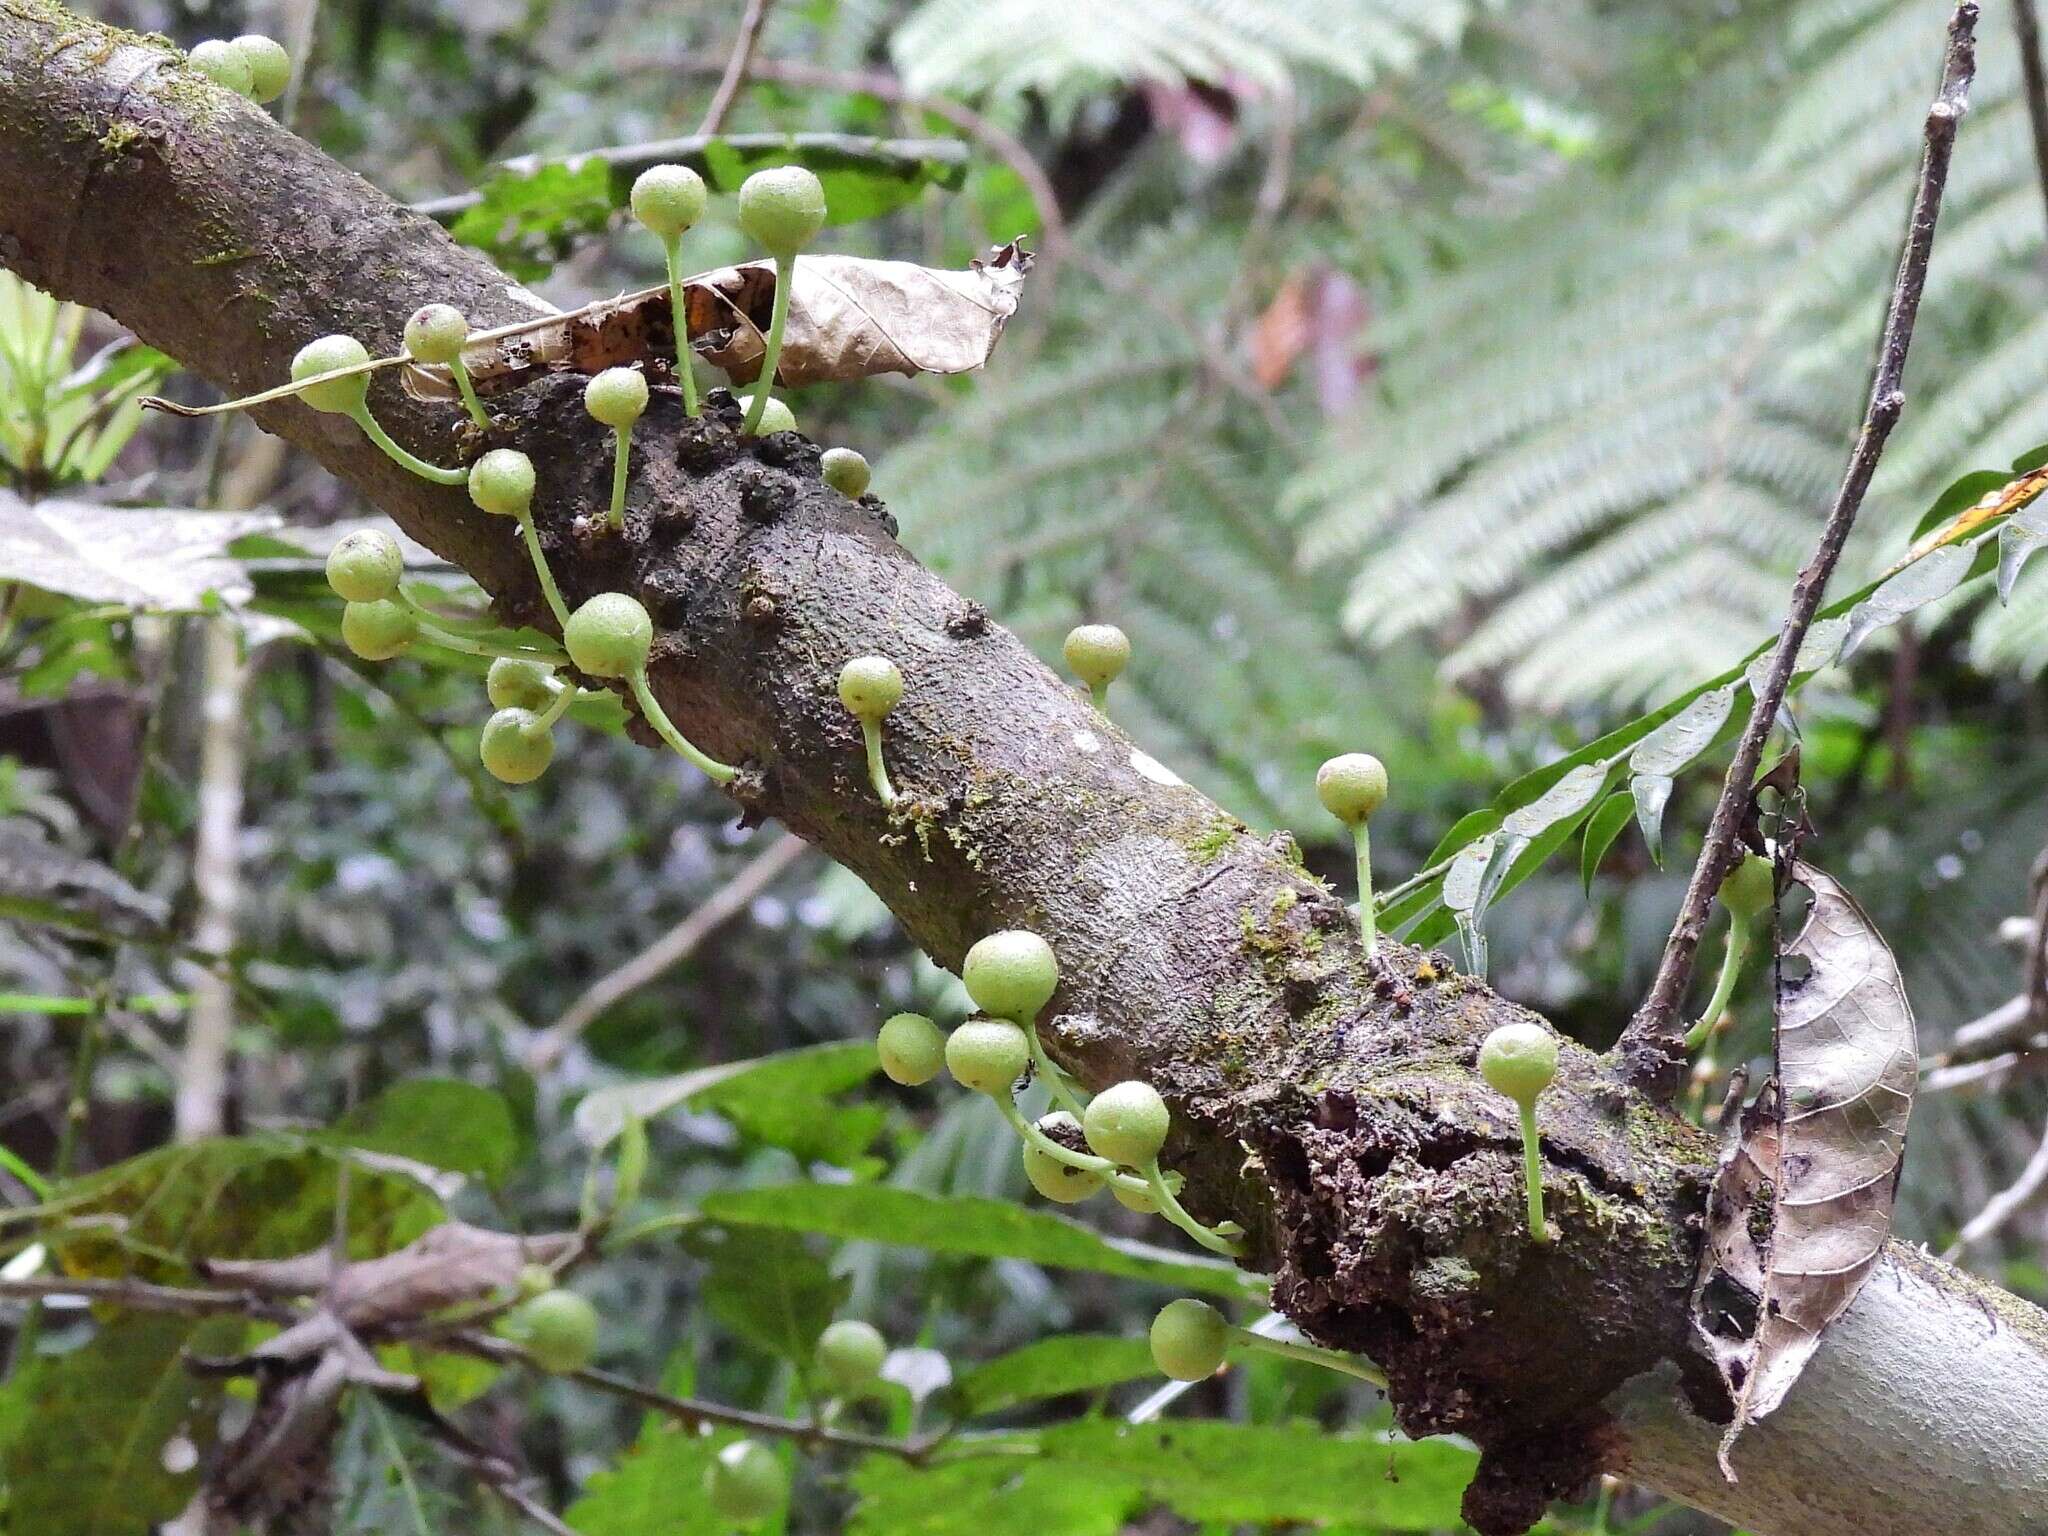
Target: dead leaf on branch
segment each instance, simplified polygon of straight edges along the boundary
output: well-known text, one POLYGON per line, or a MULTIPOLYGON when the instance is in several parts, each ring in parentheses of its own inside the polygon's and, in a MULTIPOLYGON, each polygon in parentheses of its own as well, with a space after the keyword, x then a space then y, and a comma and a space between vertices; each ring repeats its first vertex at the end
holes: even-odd
POLYGON ((1736 1480, 1729 1457, 1741 1430, 1777 1409, 1821 1341, 1825 1329, 1852 1303, 1888 1241, 1917 1071, 1916 1029, 1896 962, 1868 916, 1836 881, 1810 864, 1794 860, 1790 879, 1811 892, 1812 906, 1800 933, 1781 949, 1776 1028, 1777 1076, 1760 1091, 1718 1167, 1708 1206, 1708 1231, 1694 1297, 1695 1327, 1713 1354, 1736 1404, 1721 1450, 1723 1475, 1736 1480))
MULTIPOLYGON (((910 263, 828 255, 798 257, 777 381, 792 386, 863 379, 883 374, 960 373, 984 366, 1020 298, 1032 258, 1013 241, 961 271, 929 268, 910 263)), ((608 367, 642 363, 664 373, 672 368, 674 329, 665 285, 475 335, 463 359, 481 393, 502 393, 555 370, 591 374, 608 367)), ((775 267, 765 260, 716 270, 685 279, 685 305, 697 355, 742 384, 758 376, 775 290, 775 267)), ((405 368, 405 387, 419 399, 454 399, 454 384, 446 370, 413 364, 405 368)))

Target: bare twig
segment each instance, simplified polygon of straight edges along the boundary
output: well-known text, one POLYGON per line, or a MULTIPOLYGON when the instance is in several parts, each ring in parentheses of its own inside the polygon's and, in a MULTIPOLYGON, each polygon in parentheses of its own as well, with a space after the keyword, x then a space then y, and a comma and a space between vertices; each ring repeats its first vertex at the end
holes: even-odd
POLYGON ((194 1316, 238 1314, 265 1321, 287 1321, 296 1315, 293 1309, 245 1290, 220 1290, 161 1286, 133 1280, 78 1277, 0 1278, 0 1297, 38 1301, 74 1297, 139 1311, 194 1316))
POLYGON ((650 946, 592 984, 564 1012, 556 1022, 534 1039, 526 1053, 526 1067, 533 1072, 545 1071, 606 1010, 688 958, 713 933, 737 915, 801 857, 807 845, 787 833, 755 857, 732 878, 650 946))
POLYGON ((2033 142, 2037 172, 2043 192, 2044 212, 2048 212, 2048 77, 2044 77, 2040 31, 2034 0, 2013 0, 2015 31, 2033 142))
POLYGON ((1923 154, 1906 237, 1884 321, 1866 415, 1815 550, 1798 575, 1777 648, 1731 762, 1695 868, 1648 997, 1625 1030, 1615 1050, 1631 1082, 1668 1102, 1682 1082, 1683 1052, 1678 1017, 1716 890, 1738 856, 1737 835, 1764 746, 1795 670, 1799 651, 1840 557, 1887 440, 1904 407, 1902 377, 1922 293, 1953 146, 1975 70, 1974 32, 1979 7, 1964 0, 1950 19, 1940 87, 1925 119, 1923 154))
POLYGON ((733 49, 711 101, 697 129, 698 135, 716 135, 720 130, 735 100, 745 84, 771 0, 747 0, 733 49))
POLYGON ((2044 1128, 2042 1141, 2014 1183, 1996 1195, 1964 1226, 1955 1242, 1943 1256, 1953 1263, 1969 1248, 1994 1234, 2048 1187, 2048 1128, 2044 1128))
MULTIPOLYGON (((566 156, 526 155, 503 161, 492 169, 497 172, 529 176, 551 164, 580 164, 595 159, 628 179, 656 163, 680 163, 704 170, 709 144, 720 140, 743 155, 761 152, 820 151, 870 163, 883 170, 913 171, 931 163, 964 164, 967 147, 953 139, 891 139, 833 133, 694 135, 627 145, 605 147, 566 156)), ((447 223, 482 201, 482 192, 472 190, 414 204, 412 210, 447 223)))

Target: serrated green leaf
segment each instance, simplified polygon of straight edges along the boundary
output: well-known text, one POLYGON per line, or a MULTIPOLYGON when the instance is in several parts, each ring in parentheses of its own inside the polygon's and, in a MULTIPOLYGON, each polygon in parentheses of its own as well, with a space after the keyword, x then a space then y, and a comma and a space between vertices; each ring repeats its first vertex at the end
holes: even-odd
POLYGON ((1581 870, 1582 888, 1589 894, 1593 880, 1608 851, 1633 814, 1634 802, 1630 793, 1624 790, 1613 793, 1604 801, 1587 823, 1582 849, 1581 870))
POLYGON ((670 1423, 652 1424, 613 1467, 591 1475, 582 1496, 565 1511, 565 1521, 584 1536, 730 1536, 733 1526, 712 1510, 704 1496, 705 1477, 719 1450, 741 1437, 736 1431, 722 1429, 703 1435, 670 1423))
POLYGON ((510 1107, 498 1093, 453 1079, 421 1078, 397 1083, 343 1119, 323 1140, 380 1152, 498 1183, 510 1172, 518 1156, 518 1137, 510 1107))
MULTIPOLYGON (((847 1526, 848 1536, 1117 1536, 1128 1516, 1138 1513, 1142 1500, 1134 1486, 1121 1479, 1077 1476, 1071 1468, 1040 1464, 1026 1456, 993 1455, 922 1470, 891 1457, 875 1456, 863 1461, 851 1480, 860 1499, 847 1526)), ((1028 1452, 1030 1441, 1007 1442, 1028 1452)), ((620 1530, 602 1536, 640 1536, 620 1530)))
POLYGON ((693 1228, 685 1236, 684 1245, 710 1265, 701 1295, 712 1316, 753 1345, 808 1370, 815 1342, 850 1293, 851 1281, 835 1276, 796 1232, 772 1227, 732 1225, 693 1228))
POLYGON ((954 1388, 965 1414, 976 1415, 999 1412, 1023 1402, 1101 1389, 1128 1381, 1156 1377, 1158 1370, 1147 1341, 1103 1334, 1071 1334, 1040 1340, 973 1368, 954 1388))
POLYGON ((707 1218, 732 1224, 749 1224, 941 1252, 1023 1260, 1052 1267, 1109 1274, 1174 1288, 1226 1296, 1245 1295, 1250 1280, 1230 1264, 1106 1237, 1070 1219, 1007 1201, 970 1196, 945 1196, 879 1185, 798 1184, 718 1192, 706 1197, 700 1209, 707 1218))
POLYGON ((1139 1425, 1093 1419, 1052 1427, 1039 1436, 1040 1457, 1073 1476, 1128 1481, 1153 1500, 1188 1520, 1256 1523, 1349 1521, 1386 1531, 1438 1531, 1460 1525, 1460 1500, 1477 1462, 1473 1453, 1444 1440, 1414 1441, 1368 1433, 1337 1435, 1314 1423, 1258 1426, 1200 1420, 1162 1421, 1139 1425))

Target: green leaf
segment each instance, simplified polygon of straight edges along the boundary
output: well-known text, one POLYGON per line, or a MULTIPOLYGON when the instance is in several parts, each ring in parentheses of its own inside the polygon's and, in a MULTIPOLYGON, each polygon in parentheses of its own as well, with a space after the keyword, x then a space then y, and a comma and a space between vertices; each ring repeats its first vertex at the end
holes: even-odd
POLYGON ((1732 684, 1703 692, 1637 744, 1629 754, 1628 765, 1632 773, 1668 777, 1683 769, 1713 744, 1731 715, 1736 691, 1732 684))
POLYGON ((973 1368, 954 1388, 964 1411, 969 1416, 999 1412, 1027 1401, 1092 1391, 1129 1381, 1154 1377, 1158 1371, 1147 1341, 1103 1334, 1071 1334, 1037 1341, 973 1368))
POLYGON ((719 1430, 703 1435, 666 1423, 651 1425, 613 1468, 590 1476, 583 1495, 564 1512, 567 1523, 586 1536, 730 1536, 732 1526, 712 1511, 703 1495, 706 1472, 721 1448, 741 1437, 733 1430, 719 1430))
MULTIPOLYGON (((2012 474, 1998 471, 1981 470, 1964 474, 1948 485, 1915 525, 1910 539, 1915 542, 1944 525, 1989 494, 2003 489, 2012 480, 2012 474)), ((2023 460, 2015 463, 2013 473, 2027 473, 2018 466, 2023 460)))
POLYGON ((1488 807, 1468 812, 1457 820, 1423 862, 1425 868, 1441 862, 1482 835, 1497 829, 1502 819, 1499 810, 1488 807))
POLYGON ((739 1336, 770 1353, 793 1362, 807 1372, 817 1339, 851 1291, 851 1281, 835 1276, 796 1233, 767 1227, 733 1225, 695 1229, 686 1236, 685 1245, 710 1264, 702 1295, 712 1315, 739 1336))
POLYGON ((1629 791, 1616 791, 1606 799, 1588 822, 1584 838, 1581 861, 1582 888, 1589 894, 1594 877, 1606 854, 1634 813, 1634 801, 1629 791))
POLYGON ((753 1140, 787 1149, 799 1157, 849 1165, 868 1147, 887 1117, 880 1105, 836 1106, 830 1098, 866 1081, 878 1067, 873 1041, 844 1041, 800 1048, 594 1092, 579 1104, 574 1116, 577 1132, 588 1146, 602 1147, 619 1134, 629 1115, 648 1120, 684 1104, 722 1114, 753 1140))
POLYGON ((1666 775, 1637 774, 1631 781, 1630 787, 1638 823, 1642 830, 1653 861, 1661 869, 1663 862, 1662 834, 1661 830, 1663 815, 1674 786, 1674 779, 1666 775))
POLYGON ((1840 649, 1839 660, 1847 661, 1870 635, 1953 591, 1966 575, 1973 562, 1974 552, 1968 544, 1954 544, 1941 547, 1884 581, 1872 595, 1857 604, 1848 614, 1848 628, 1840 649))
POLYGON ((453 222, 450 232, 457 241, 481 249, 518 278, 531 281, 545 276, 580 240, 605 230, 618 203, 614 196, 612 171, 593 157, 570 164, 549 161, 532 170, 501 170, 482 185, 479 200, 453 222))
POLYGON ((943 1196, 879 1185, 796 1184, 713 1193, 701 1204, 704 1216, 728 1223, 752 1224, 949 1253, 1019 1259, 1052 1267, 1109 1274, 1178 1289, 1232 1297, 1245 1295, 1251 1281, 1230 1264, 1192 1255, 1183 1256, 1137 1242, 1107 1238, 1073 1220, 1007 1201, 971 1196, 943 1196))
POLYGON ((1503 820, 1503 831, 1511 839, 1532 839, 1565 819, 1578 816, 1590 806, 1598 796, 1611 771, 1606 763, 1591 763, 1572 769, 1535 800, 1510 812, 1503 820))
POLYGON ((1091 1420, 1056 1426, 1039 1436, 1040 1457, 1072 1478, 1126 1481, 1188 1521, 1257 1523, 1345 1521, 1385 1531, 1433 1531, 1458 1527, 1462 1493, 1477 1463, 1473 1453, 1446 1440, 1411 1441, 1372 1433, 1335 1434, 1313 1423, 1257 1426, 1210 1421, 1164 1421, 1132 1426, 1117 1421, 1091 1420))
POLYGON ((702 169, 714 190, 735 194, 747 176, 760 169, 799 163, 817 175, 825 188, 829 226, 864 221, 905 207, 930 185, 956 191, 964 182, 968 156, 950 141, 871 140, 853 136, 808 134, 799 136, 735 135, 712 141, 704 150, 702 169))
POLYGON ((98 1330, 85 1346, 61 1355, 39 1355, 17 1372, 0 1393, 0 1478, 20 1531, 43 1536, 130 1536, 176 1515, 189 1500, 198 1480, 196 1470, 173 1474, 164 1467, 165 1443, 180 1433, 204 1451, 224 1384, 202 1381, 186 1373, 181 1356, 188 1346, 198 1353, 225 1353, 236 1347, 243 1330, 239 1318, 216 1318, 203 1323, 166 1314, 125 1314, 98 1330))
POLYGON ((330 1134, 334 1142, 388 1154, 480 1178, 494 1186, 509 1174, 518 1156, 518 1137, 510 1107, 500 1095, 470 1083, 450 1079, 423 1078, 400 1082, 345 1118, 330 1134))
POLYGON ((2012 589, 2027 562, 2038 549, 2048 542, 2048 504, 2036 503, 2015 516, 2000 531, 1998 548, 1997 591, 2001 604, 2008 604, 2012 589))
POLYGON ((30 503, 0 487, 0 580, 22 582, 46 592, 142 611, 193 611, 212 593, 230 603, 246 602, 253 589, 239 564, 225 555, 228 544, 247 533, 278 524, 270 513, 231 514, 166 507, 116 508, 85 500, 49 498, 30 503))
MULTIPOLYGON (((1070 1470, 1015 1456, 994 1455, 922 1470, 892 1457, 870 1456, 856 1469, 851 1482, 860 1499, 847 1526, 847 1536, 1117 1536, 1127 1517, 1138 1513, 1140 1502, 1133 1487, 1121 1479, 1077 1477, 1070 1470)), ((629 1536, 624 1531, 603 1536, 629 1536)))

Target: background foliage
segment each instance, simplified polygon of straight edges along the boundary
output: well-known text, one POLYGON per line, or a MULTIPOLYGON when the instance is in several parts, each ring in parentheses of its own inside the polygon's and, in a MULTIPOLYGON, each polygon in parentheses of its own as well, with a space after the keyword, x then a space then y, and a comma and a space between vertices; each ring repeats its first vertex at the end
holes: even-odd
MULTIPOLYGON (((1373 839, 1383 881, 1418 870, 1462 812, 1744 655, 1767 635, 1830 492, 1856 417, 1945 6, 1926 0, 1756 0, 1643 7, 1563 0, 1134 0, 1079 28, 1050 0, 780 0, 728 129, 966 138, 968 163, 845 192, 874 216, 833 231, 838 248, 954 265, 1021 233, 1041 254, 1034 290, 985 376, 814 389, 797 402, 808 432, 864 449, 913 549, 1051 656, 1072 622, 1113 618, 1137 647, 1115 711, 1154 753, 1341 881, 1347 855, 1308 790, 1323 756, 1367 746, 1388 761, 1396 798, 1373 839)), ((472 766, 484 708, 475 676, 411 663, 363 670, 337 648, 317 556, 365 508, 267 439, 135 416, 168 362, 12 285, 0 289, 0 495, 102 503, 159 547, 203 516, 237 556, 154 606, 10 566, 0 699, 0 1020, 0 1203, 24 1209, 55 1167, 83 1017, 107 1017, 66 1195, 123 1234, 62 1256, 80 1270, 179 1279, 203 1253, 279 1254, 315 1243, 335 1223, 336 1168, 366 1147, 416 1166, 350 1178, 345 1220, 359 1252, 406 1240, 446 1211, 530 1233, 574 1224, 605 1096, 717 1065, 760 1064, 672 1085, 653 1124, 647 1238, 577 1279, 606 1317, 601 1365, 730 1404, 797 1411, 808 1340, 833 1312, 872 1318, 899 1347, 901 1384, 857 1422, 893 1434, 971 1413, 985 1454, 921 1471, 884 1457, 804 1459, 786 1529, 872 1533, 1452 1529, 1469 1453, 1390 1438, 1375 1397, 1299 1367, 1256 1364, 1182 1400, 1171 1433, 1122 1419, 1157 1384, 1137 1336, 1167 1294, 1237 1287, 1115 1206, 1059 1217, 1026 1198, 1011 1136, 984 1104, 871 1077, 873 1024, 902 1006, 957 1019, 965 1002, 846 875, 805 854, 667 974, 607 1007, 563 1056, 533 1069, 540 1032, 770 848, 687 768, 586 729, 539 786, 507 793, 472 766), (181 956, 210 897, 192 853, 205 795, 240 784, 230 1140, 167 1150, 198 974, 181 956), (210 624, 246 650, 234 762, 203 768, 210 624)), ((162 8, 107 0, 99 14, 184 41, 267 29, 311 58, 291 105, 299 129, 403 198, 483 191, 459 226, 565 307, 659 277, 654 242, 617 226, 618 178, 497 162, 690 133, 732 42, 737 6, 364 0, 162 8)), ((1882 632, 1796 699, 1817 856, 1858 892, 1901 954, 1929 1052, 2019 986, 2000 931, 2048 834, 2048 577, 2033 568, 2002 607, 1982 580, 1882 632)), ((1888 568, 1944 485, 2048 440, 2040 338, 2047 228, 2004 5, 1993 2, 1898 431, 1838 588, 1888 568)), ((193 1334, 181 1320, 102 1326, 70 1310, 0 1390, 0 1528, 16 1536, 130 1529, 78 1493, 85 1456, 167 1517, 190 1485, 158 1452, 217 1407, 147 1390, 193 1334)), ((1603 1045, 1641 994, 1712 796, 1712 771, 1677 778, 1661 871, 1629 829, 1586 871, 1560 857, 1485 915, 1495 985, 1603 1045)), ((437 1382, 591 1536, 712 1529, 685 1500, 717 1446, 557 1381, 437 1382)), ((2028 1158, 2048 1100, 2023 1073, 1993 1092, 1923 1098, 1901 1202, 1905 1235, 1942 1245, 2028 1158)), ((486 1515, 404 1425, 373 1405, 352 1415, 334 1465, 337 1530, 464 1530, 486 1515)), ((2048 1296, 2038 1210, 1971 1257, 2010 1286, 2048 1296)), ((1768 1047, 1765 1000, 1746 987, 1719 1068, 1768 1047)), ((749 254, 718 199, 689 252, 702 268, 749 254)), ((1709 1528, 1624 1494, 1613 1527, 1709 1528)), ((0 1255, 27 1239, 0 1208, 0 1255)))

